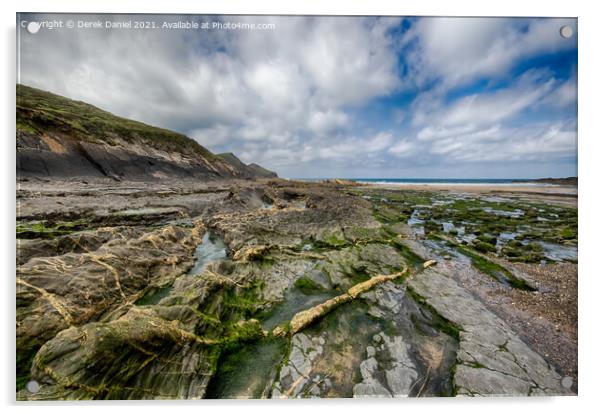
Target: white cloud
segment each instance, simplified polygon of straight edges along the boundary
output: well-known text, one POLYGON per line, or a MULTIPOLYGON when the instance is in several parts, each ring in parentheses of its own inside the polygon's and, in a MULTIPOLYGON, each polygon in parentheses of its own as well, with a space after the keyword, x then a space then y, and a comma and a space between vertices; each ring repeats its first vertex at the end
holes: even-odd
POLYGON ((320 135, 324 134, 337 129, 344 128, 348 121, 347 115, 341 111, 328 110, 323 112, 319 111, 310 113, 308 118, 308 128, 312 131, 320 135))
MULTIPOLYGON (((420 116, 414 119, 415 133, 413 143, 421 154, 428 154, 447 163, 504 162, 552 161, 576 155, 576 130, 574 122, 575 94, 576 86, 573 78, 560 82, 546 70, 529 70, 506 88, 464 96, 445 104, 430 93, 416 104, 414 108, 420 108, 420 116), (555 114, 554 109, 561 109, 556 115, 537 121, 530 120, 535 115, 531 112, 543 109, 545 113, 555 114)), ((401 142, 399 150, 391 148, 389 153, 404 152, 405 144, 401 142)))
POLYGON ((222 145, 227 142, 230 138, 231 131, 229 127, 222 124, 218 124, 208 128, 201 128, 193 130, 190 133, 191 137, 193 137, 202 145, 209 147, 216 147, 222 145))
POLYGON ((571 125, 557 123, 552 125, 542 124, 526 127, 517 128, 497 126, 462 134, 449 135, 438 140, 429 142, 427 148, 430 153, 444 156, 447 161, 477 162, 528 161, 552 161, 560 157, 576 156, 576 132, 571 125))
POLYGON ((565 81, 544 99, 541 102, 542 105, 547 105, 558 108, 566 108, 570 109, 572 108, 576 109, 577 99, 577 86, 576 77, 573 75, 565 81))
POLYGON ((412 154, 414 149, 415 149, 415 145, 409 141, 404 139, 399 141, 388 150, 389 153, 401 158, 406 157, 411 154, 412 154))
POLYGON ((424 113, 420 123, 425 123, 429 125, 418 134, 419 139, 426 140, 435 138, 445 130, 457 131, 457 129, 468 131, 482 126, 495 124, 512 118, 542 100, 558 87, 558 83, 553 77, 549 77, 538 71, 529 71, 518 79, 516 83, 507 88, 487 93, 473 94, 460 98, 444 107, 436 106, 436 110, 430 111, 425 107, 421 108, 424 113))
POLYGON ((393 134, 389 131, 387 132, 381 132, 364 142, 358 142, 362 150, 372 153, 373 152, 378 152, 388 148, 393 140, 393 134))
POLYGON ((410 64, 415 81, 420 85, 438 78, 442 83, 442 87, 447 90, 459 85, 463 85, 481 77, 504 77, 513 66, 522 58, 533 55, 556 52, 576 47, 576 37, 565 39, 558 34, 561 26, 567 24, 575 27, 576 19, 464 18, 430 18, 418 20, 409 35, 418 40, 418 46, 411 55, 410 64))
MULTIPOLYGON (((553 160, 575 153, 575 124, 564 121, 574 119, 576 107, 576 74, 563 81, 544 68, 529 70, 515 80, 508 75, 523 59, 576 47, 576 39, 566 40, 557 35, 561 24, 576 24, 576 20, 548 19, 459 18, 424 18, 415 20, 406 33, 399 31, 400 18, 255 16, 241 17, 230 16, 226 19, 277 24, 274 31, 210 31, 199 34, 189 31, 47 31, 34 36, 24 34, 21 40, 20 82, 95 104, 116 114, 186 133, 214 151, 234 151, 244 162, 256 162, 279 171, 293 171, 296 176, 333 174, 337 171, 373 171, 380 167, 385 175, 399 166, 428 166, 487 161, 553 160), (419 92, 411 103, 372 106, 375 100, 402 91, 419 92), (483 80, 490 83, 463 95, 456 92, 483 80), (530 120, 525 114, 546 115, 530 120)), ((183 16, 170 16, 175 21, 183 16)))
MULTIPOLYGON (((213 141, 206 134, 216 132, 222 137, 228 127, 232 139, 282 141, 292 134, 305 132, 325 135, 346 127, 348 119, 343 109, 365 103, 375 97, 389 94, 398 87, 397 58, 388 30, 400 21, 395 18, 292 17, 260 16, 256 17, 226 17, 230 20, 276 23, 274 31, 212 31, 194 35, 187 31, 77 31, 77 36, 71 31, 46 32, 43 36, 24 36, 21 49, 21 82, 87 101, 122 115, 195 135, 205 144, 213 141), (48 65, 37 65, 42 60, 48 65)), ((223 142, 219 136, 213 142, 223 142)))

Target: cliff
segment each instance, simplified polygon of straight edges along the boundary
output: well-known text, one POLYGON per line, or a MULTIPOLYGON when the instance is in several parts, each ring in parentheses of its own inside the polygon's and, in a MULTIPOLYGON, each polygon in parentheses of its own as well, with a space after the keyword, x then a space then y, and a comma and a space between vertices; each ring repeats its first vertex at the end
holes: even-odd
POLYGON ((273 177, 277 175, 260 167, 247 166, 231 155, 238 163, 215 155, 192 139, 179 133, 119 117, 89 104, 23 85, 17 85, 16 135, 17 147, 17 177, 108 177, 118 180, 143 180, 167 178, 185 178, 214 179, 273 177))

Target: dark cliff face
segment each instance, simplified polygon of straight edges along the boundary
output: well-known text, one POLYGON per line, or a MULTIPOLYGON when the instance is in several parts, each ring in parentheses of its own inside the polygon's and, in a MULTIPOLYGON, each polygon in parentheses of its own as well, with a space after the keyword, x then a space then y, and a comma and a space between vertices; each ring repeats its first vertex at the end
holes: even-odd
POLYGON ((238 158, 232 153, 224 153, 222 154, 218 154, 218 158, 219 157, 234 167, 238 171, 239 171, 244 178, 276 178, 277 174, 262 167, 254 163, 249 164, 245 164, 238 158))
POLYGON ((88 104, 22 85, 17 85, 16 135, 17 147, 17 177, 107 177, 119 180, 148 180, 178 177, 204 179, 276 177, 275 173, 262 169, 249 168, 233 156, 241 165, 215 155, 195 141, 181 134, 119 117, 88 104))

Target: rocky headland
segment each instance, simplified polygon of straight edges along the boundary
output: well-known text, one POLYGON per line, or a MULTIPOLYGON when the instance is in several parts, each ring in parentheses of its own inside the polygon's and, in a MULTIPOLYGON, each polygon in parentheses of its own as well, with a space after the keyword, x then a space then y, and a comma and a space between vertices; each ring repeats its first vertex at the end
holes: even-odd
POLYGON ((19 84, 17 88, 16 134, 17 148, 17 172, 20 177, 52 177, 59 178, 82 177, 99 177, 117 180, 138 180, 149 181, 176 177, 202 179, 255 178, 276 177, 276 174, 256 164, 246 165, 233 154, 215 155, 192 139, 181 134, 119 117, 83 102, 73 100, 44 91, 19 84))

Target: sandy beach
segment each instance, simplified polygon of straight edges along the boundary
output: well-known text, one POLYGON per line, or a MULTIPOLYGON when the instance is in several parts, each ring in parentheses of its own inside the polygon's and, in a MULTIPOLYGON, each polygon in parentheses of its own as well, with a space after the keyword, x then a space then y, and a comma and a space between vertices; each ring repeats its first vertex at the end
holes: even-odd
POLYGON ((369 188, 375 187, 388 190, 411 191, 439 192, 502 195, 507 197, 511 197, 539 201, 568 206, 577 206, 578 194, 578 187, 570 185, 548 185, 534 184, 530 185, 516 184, 439 184, 435 183, 431 184, 377 184, 362 184, 362 187, 369 188))

